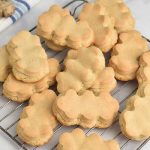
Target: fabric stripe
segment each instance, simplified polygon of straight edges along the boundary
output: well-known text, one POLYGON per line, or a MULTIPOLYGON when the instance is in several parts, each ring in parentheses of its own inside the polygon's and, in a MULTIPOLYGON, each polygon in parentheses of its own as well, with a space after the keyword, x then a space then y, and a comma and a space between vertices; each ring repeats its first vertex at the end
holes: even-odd
POLYGON ((15 0, 25 5, 29 11, 31 9, 30 5, 25 1, 21 0, 15 0))

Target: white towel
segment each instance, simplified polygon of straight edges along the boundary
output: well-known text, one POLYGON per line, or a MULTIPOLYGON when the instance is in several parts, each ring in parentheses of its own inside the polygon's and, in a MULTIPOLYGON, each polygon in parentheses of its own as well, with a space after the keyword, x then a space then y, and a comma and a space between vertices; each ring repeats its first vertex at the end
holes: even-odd
POLYGON ((14 23, 20 18, 34 6, 41 0, 11 0, 12 2, 16 7, 16 9, 13 15, 7 18, 1 18, 0 21, 0 32, 5 29, 9 26, 14 23))

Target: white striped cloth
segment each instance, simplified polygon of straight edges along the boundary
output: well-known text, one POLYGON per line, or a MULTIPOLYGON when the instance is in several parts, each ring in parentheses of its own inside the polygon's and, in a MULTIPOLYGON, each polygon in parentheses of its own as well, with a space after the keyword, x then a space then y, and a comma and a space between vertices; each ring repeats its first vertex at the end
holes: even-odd
POLYGON ((0 21, 0 32, 7 28, 9 26, 14 23, 20 18, 34 6, 41 0, 11 0, 14 4, 16 7, 16 9, 13 15, 7 18, 1 18, 0 21))

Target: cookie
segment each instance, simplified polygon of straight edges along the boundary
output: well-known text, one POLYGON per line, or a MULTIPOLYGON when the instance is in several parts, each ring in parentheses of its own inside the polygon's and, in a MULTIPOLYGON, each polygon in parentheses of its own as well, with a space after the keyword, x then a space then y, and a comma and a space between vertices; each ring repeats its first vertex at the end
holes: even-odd
POLYGON ((60 95, 54 103, 53 107, 53 111, 59 122, 60 122, 64 125, 68 126, 73 125, 79 125, 85 128, 91 128, 95 127, 102 128, 106 128, 110 126, 112 124, 116 117, 119 107, 118 101, 112 97, 109 93, 105 92, 101 93, 99 96, 95 96, 92 91, 85 91, 82 95, 78 95, 75 90, 72 90, 72 89, 67 91, 65 95, 60 95))
POLYGON ((126 31, 128 32, 124 32, 119 35, 119 40, 117 44, 113 47, 112 55, 110 60, 109 62, 109 66, 110 66, 114 69, 115 73, 115 77, 119 80, 126 81, 134 79, 136 76, 136 72, 139 66, 138 61, 141 54, 148 50, 148 44, 147 42, 141 35, 138 31, 126 31))
POLYGON ((126 106, 125 110, 121 113, 119 120, 120 125, 122 133, 128 138, 134 140, 142 140, 146 139, 150 137, 150 101, 150 85, 146 86, 145 85, 146 91, 144 88, 143 91, 145 91, 144 94, 143 97, 141 97, 137 94, 129 98, 127 103, 126 106), (147 93, 145 93, 145 92, 149 92, 147 93))
POLYGON ((3 86, 3 94, 8 98, 14 101, 18 102, 22 102, 28 100, 34 93, 38 93, 43 91, 47 89, 55 83, 55 78, 60 69, 59 62, 55 59, 51 58, 48 60, 49 64, 49 74, 47 75, 39 81, 32 83, 26 83, 18 80, 14 77, 12 73, 10 73, 8 77, 4 83, 3 86))
POLYGON ((105 61, 104 57, 102 53, 97 47, 93 46, 86 48, 82 48, 77 51, 73 50, 71 50, 69 51, 64 63, 65 67, 65 70, 62 72, 58 73, 57 77, 56 75, 57 85, 57 89, 59 93, 64 93, 68 90, 70 89, 74 89, 76 92, 81 93, 92 86, 97 78, 98 78, 100 72, 104 69, 105 65, 105 61))
POLYGON ((11 70, 11 68, 8 58, 8 54, 6 50, 6 46, 2 46, 4 47, 0 48, 0 82, 4 82, 5 80, 8 76, 11 70))
POLYGON ((72 132, 64 133, 60 136, 58 145, 56 149, 59 150, 70 150, 70 147, 73 150, 119 150, 119 144, 114 140, 103 141, 102 137, 95 133, 91 134, 92 135, 86 136, 85 134, 81 129, 77 128, 78 129, 74 129, 72 132))
POLYGON ((33 146, 39 146, 44 144, 48 142, 48 140, 52 137, 53 133, 53 129, 57 126, 57 122, 52 112, 52 105, 56 98, 56 94, 52 91, 50 90, 46 90, 41 93, 37 93, 33 95, 32 96, 29 102, 29 105, 24 108, 19 121, 17 124, 17 133, 20 139, 26 143, 33 146))
POLYGON ((15 7, 10 1, 6 0, 0 0, 0 17, 7 17, 11 16, 14 12, 15 11, 15 7))
POLYGON ((115 27, 118 33, 127 31, 132 30, 134 29, 135 23, 134 19, 131 13, 131 12, 127 6, 123 1, 124 0, 96 0, 96 4, 97 3, 104 6, 111 17, 114 19, 115 23, 115 27))
POLYGON ((94 33, 94 44, 98 47, 104 52, 108 52, 115 44, 117 41, 117 33, 115 29, 114 28, 114 24, 112 19, 110 18, 105 9, 103 6, 97 3, 89 3, 85 4, 78 18, 79 18, 80 21, 87 21, 89 25, 92 29, 94 33))
POLYGON ((144 83, 150 83, 150 52, 148 52, 150 51, 146 52, 141 56, 139 61, 140 67, 138 70, 137 74, 137 78, 139 85, 143 84, 144 83))
POLYGON ((62 49, 62 47, 66 47, 66 46, 74 49, 78 49, 82 47, 86 47, 90 46, 93 41, 93 32, 91 28, 89 27, 88 23, 84 21, 80 21, 76 22, 74 18, 70 15, 69 10, 64 9, 57 5, 53 5, 48 11, 42 14, 39 18, 37 28, 37 34, 43 38, 45 38, 48 44, 47 46, 51 46, 49 47, 52 48, 51 45, 53 45, 54 49, 52 50, 61 51, 62 49), (50 40, 50 44, 49 42, 50 40))
POLYGON ((47 58, 47 56, 44 49, 42 48, 39 37, 35 35, 32 35, 30 32, 26 31, 22 31, 18 33, 10 40, 10 41, 7 46, 7 50, 9 55, 9 60, 12 67, 12 71, 16 79, 26 82, 34 82, 38 81, 48 74, 49 72, 49 68, 47 58))

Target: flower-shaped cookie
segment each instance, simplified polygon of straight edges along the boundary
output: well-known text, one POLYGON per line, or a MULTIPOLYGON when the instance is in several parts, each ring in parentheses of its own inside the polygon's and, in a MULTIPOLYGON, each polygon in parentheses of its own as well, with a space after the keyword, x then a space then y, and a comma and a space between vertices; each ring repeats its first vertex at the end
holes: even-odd
POLYGON ((21 102, 28 100, 34 93, 38 93, 41 92, 46 89, 53 85, 55 82, 55 78, 60 69, 59 64, 59 62, 55 59, 52 58, 48 60, 49 64, 49 74, 47 75, 39 81, 32 83, 26 83, 22 81, 17 80, 13 75, 11 72, 8 77, 5 81, 3 85, 3 94, 8 98, 14 101, 21 102))
POLYGON ((7 46, 7 49, 9 57, 9 61, 12 67, 12 71, 15 77, 19 80, 26 82, 34 82, 38 81, 48 74, 49 70, 47 56, 44 49, 42 48, 39 37, 35 35, 32 35, 30 32, 26 31, 22 31, 18 33, 17 33, 10 41, 7 46))
POLYGON ((94 44, 98 47, 104 52, 106 52, 110 50, 115 44, 117 41, 117 33, 115 29, 114 28, 114 23, 113 21, 107 13, 104 7, 101 5, 97 3, 87 3, 83 8, 79 16, 79 20, 83 21, 87 21, 89 25, 92 29, 94 33, 94 44))
POLYGON ((125 3, 124 4, 123 0, 96 0, 96 4, 97 3, 101 5, 105 6, 105 7, 109 14, 115 21, 115 27, 118 33, 122 32, 130 30, 133 30, 135 25, 135 22, 129 9, 125 3))
POLYGON ((144 92, 143 97, 141 97, 137 94, 128 99, 125 110, 121 113, 119 120, 121 128, 122 131, 124 135, 130 139, 135 140, 143 140, 149 137, 150 137, 150 91, 150 85, 146 85, 148 86, 143 87, 148 89, 142 89, 144 92), (145 92, 149 92, 147 93, 145 93, 145 92))
POLYGON ((71 50, 69 51, 66 59, 64 63, 65 65, 65 70, 62 72, 58 73, 58 74, 56 77, 57 83, 58 81, 57 89, 59 93, 64 93, 68 90, 70 89, 74 89, 76 92, 81 93, 85 90, 91 87, 92 87, 95 82, 95 81, 99 76, 100 72, 104 69, 105 65, 105 62, 104 57, 101 51, 97 48, 93 46, 86 48, 82 48, 77 51, 71 50))
POLYGON ((19 121, 17 125, 17 133, 18 135, 24 142, 33 146, 37 146, 42 145, 48 142, 48 140, 52 137, 53 133, 53 129, 57 126, 57 122, 52 112, 52 105, 56 98, 56 94, 52 91, 50 90, 46 90, 39 94, 37 93, 33 95, 32 96, 29 102, 29 106, 27 106, 24 108, 19 121))
POLYGON ((54 50, 58 51, 63 49, 61 48, 66 46, 74 49, 78 49, 82 47, 88 47, 93 41, 93 32, 91 28, 89 26, 87 22, 83 21, 76 22, 74 18, 71 16, 68 10, 64 9, 57 5, 53 5, 49 10, 41 15, 38 21, 37 30, 37 34, 47 40, 48 46, 54 50), (58 45, 59 46, 54 46, 54 45, 58 45), (50 44, 49 42, 50 40, 50 44))
POLYGON ((103 128, 109 127, 112 124, 116 117, 119 107, 118 101, 115 99, 107 92, 100 93, 99 96, 95 96, 93 92, 91 91, 85 91, 82 95, 78 95, 75 90, 68 90, 65 95, 60 95, 54 103, 53 107, 53 111, 58 120, 64 125, 70 126, 71 125, 79 125, 85 128, 90 128, 94 127, 103 128))
POLYGON ((139 32, 135 31, 126 31, 128 32, 124 32, 119 35, 119 41, 113 48, 112 54, 111 58, 109 62, 109 66, 110 66, 114 69, 115 73, 115 77, 120 80, 125 81, 131 80, 135 78, 137 69, 138 69, 139 65, 138 61, 141 54, 146 51, 148 50, 148 44, 146 40, 141 36, 139 32))
POLYGON ((119 145, 115 140, 111 140, 105 141, 98 135, 94 133, 88 136, 86 136, 84 132, 81 129, 77 128, 78 129, 74 129, 72 132, 68 133, 63 133, 60 137, 59 142, 57 148, 57 150, 70 150, 70 147, 73 150, 120 150, 119 145))

